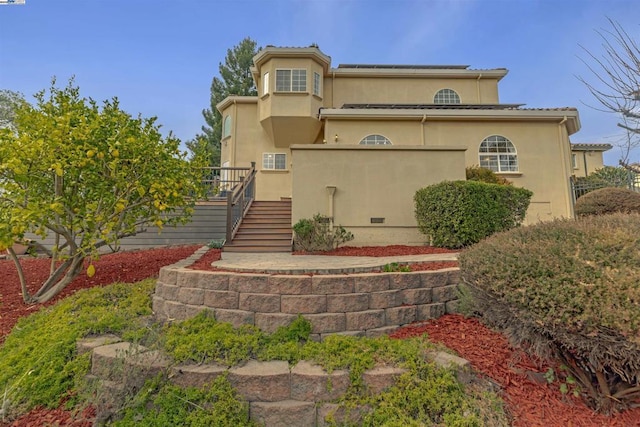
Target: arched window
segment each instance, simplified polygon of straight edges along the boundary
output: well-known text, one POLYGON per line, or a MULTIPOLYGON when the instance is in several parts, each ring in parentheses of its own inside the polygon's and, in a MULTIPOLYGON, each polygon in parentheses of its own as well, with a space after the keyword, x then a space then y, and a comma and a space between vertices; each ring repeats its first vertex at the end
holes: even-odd
POLYGON ((461 103, 459 95, 455 91, 451 89, 441 89, 435 94, 434 99, 434 104, 459 104, 461 103))
POLYGON ((371 134, 373 135, 369 135, 362 139, 359 143, 361 145, 390 145, 392 144, 390 140, 383 136, 378 134, 371 134))
POLYGON ((230 115, 225 116, 223 123, 222 135, 222 139, 231 135, 231 124, 232 120, 230 115))
POLYGON ((505 137, 498 135, 493 135, 484 139, 480 145, 479 152, 479 162, 481 167, 490 169, 495 172, 518 172, 518 166, 516 147, 505 137))

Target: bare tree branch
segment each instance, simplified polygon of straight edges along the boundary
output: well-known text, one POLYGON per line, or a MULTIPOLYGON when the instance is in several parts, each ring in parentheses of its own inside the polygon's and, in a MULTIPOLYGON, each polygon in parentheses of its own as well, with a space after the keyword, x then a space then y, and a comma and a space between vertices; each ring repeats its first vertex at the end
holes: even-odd
POLYGON ((617 126, 625 130, 621 163, 627 163, 632 151, 640 146, 640 46, 618 22, 608 18, 610 29, 596 31, 602 41, 603 54, 598 55, 581 45, 588 59, 581 59, 591 74, 592 80, 588 80, 580 76, 578 78, 587 88, 600 106, 599 111, 611 112, 619 115, 620 121, 617 126))

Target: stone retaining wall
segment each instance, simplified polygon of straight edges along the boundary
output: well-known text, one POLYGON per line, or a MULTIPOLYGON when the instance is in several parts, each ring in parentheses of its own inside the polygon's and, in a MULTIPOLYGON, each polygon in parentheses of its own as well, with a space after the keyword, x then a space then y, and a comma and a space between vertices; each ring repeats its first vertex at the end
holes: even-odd
POLYGON ((193 317, 203 310, 212 310, 217 320, 230 323, 237 327, 243 324, 255 325, 266 332, 273 332, 280 326, 286 326, 300 314, 312 323, 312 338, 321 339, 324 335, 338 333, 357 335, 376 336, 389 333, 398 327, 410 323, 439 317, 444 314, 456 311, 458 303, 457 286, 459 282, 459 269, 453 268, 431 271, 403 273, 377 273, 318 275, 279 275, 200 271, 188 269, 185 262, 161 268, 153 301, 153 310, 159 320, 182 320, 193 317))
MULTIPOLYGON (((160 352, 122 341, 116 336, 110 335, 80 340, 77 344, 78 353, 91 352, 91 373, 88 378, 93 381, 96 397, 95 402, 98 424, 114 416, 145 382, 161 373, 172 383, 181 387, 200 387, 211 382, 220 375, 226 375, 228 380, 244 401, 248 402, 250 419, 266 427, 318 427, 329 425, 326 420, 331 417, 339 426, 348 421, 357 425, 368 408, 360 406, 347 411, 344 406, 335 403, 344 395, 351 383, 349 371, 336 369, 330 373, 319 366, 307 361, 301 361, 292 367, 285 361, 258 362, 253 360, 243 365, 229 368, 213 364, 177 365, 160 352)), ((379 366, 364 372, 362 379, 365 387, 372 394, 379 394, 393 385, 404 370, 393 366, 379 366)), ((442 352, 435 352, 428 355, 436 365, 455 369, 459 381, 468 385, 472 377, 470 364, 467 360, 442 352)))

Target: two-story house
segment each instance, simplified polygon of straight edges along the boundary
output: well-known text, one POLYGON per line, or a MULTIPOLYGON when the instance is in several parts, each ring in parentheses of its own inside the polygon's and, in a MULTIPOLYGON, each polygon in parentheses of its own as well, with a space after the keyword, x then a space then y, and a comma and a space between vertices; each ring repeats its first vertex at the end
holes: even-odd
POLYGON ((320 212, 355 233, 355 245, 384 244, 422 244, 426 239, 418 232, 414 212, 413 196, 418 189, 441 181, 465 179, 465 167, 478 165, 489 168, 518 185, 534 192, 526 219, 528 223, 573 216, 570 176, 574 173, 575 162, 569 137, 581 128, 577 108, 524 108, 520 105, 499 103, 498 84, 508 71, 503 68, 475 70, 466 66, 345 64, 332 69, 331 59, 315 46, 303 48, 282 48, 268 46, 254 57, 253 75, 258 91, 258 97, 230 96, 216 106, 223 116, 222 167, 245 167, 256 162, 256 200, 278 200, 291 197, 292 223, 320 212))

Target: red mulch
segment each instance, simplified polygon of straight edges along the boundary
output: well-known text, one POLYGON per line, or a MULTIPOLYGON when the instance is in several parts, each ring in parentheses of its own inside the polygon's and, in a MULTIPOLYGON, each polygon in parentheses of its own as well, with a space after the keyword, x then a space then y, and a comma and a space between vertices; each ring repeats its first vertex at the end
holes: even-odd
POLYGON ((549 368, 542 363, 533 361, 521 351, 511 348, 504 336, 487 328, 476 319, 455 315, 446 315, 438 319, 425 323, 410 325, 400 329, 393 334, 392 338, 404 338, 421 335, 427 333, 431 341, 440 343, 457 352, 462 357, 469 360, 475 370, 483 373, 499 384, 503 391, 503 398, 512 417, 514 427, 563 426, 586 427, 625 427, 640 426, 640 408, 609 417, 595 413, 580 400, 571 394, 563 395, 559 390, 559 382, 548 384, 543 375, 549 368))
POLYGON ((313 252, 297 251, 292 253, 295 255, 317 255, 340 256, 363 256, 376 257, 397 256, 423 254, 432 254, 455 253, 459 251, 441 248, 426 246, 389 245, 391 246, 369 246, 361 247, 343 246, 331 251, 313 252))
MULTIPOLYGON (((44 306, 50 305, 80 289, 120 282, 132 283, 151 277, 157 277, 161 267, 172 264, 193 254, 200 246, 190 246, 175 247, 115 253, 101 256, 98 260, 93 262, 95 269, 95 275, 90 278, 85 274, 81 274, 56 297, 44 306)), ((4 341, 4 337, 8 334, 19 318, 39 310, 43 305, 26 305, 23 301, 20 285, 15 266, 11 259, 0 260, 0 344, 4 341)), ((34 293, 49 275, 50 263, 49 258, 22 258, 21 261, 28 285, 29 292, 34 293)))
MULTIPOLYGON (((548 368, 542 364, 534 362, 521 352, 510 347, 503 335, 488 329, 476 319, 469 319, 456 315, 447 315, 427 323, 411 325, 394 332, 393 337, 402 338, 428 333, 431 340, 442 343, 470 361, 474 368, 491 378, 501 386, 507 407, 514 420, 514 427, 568 427, 625 427, 640 426, 640 408, 610 417, 595 414, 574 396, 561 394, 557 383, 547 384, 542 375, 548 368)), ((118 281, 133 282, 149 277, 157 276, 160 267, 171 264, 192 254, 199 247, 189 246, 105 255, 95 263, 97 273, 92 279, 85 276, 78 277, 56 300, 72 293, 79 289, 108 284, 118 281)), ((36 311, 39 307, 30 307, 23 304, 13 264, 10 260, 0 260, 0 343, 18 318, 36 311)), ((38 408, 12 423, 10 427, 32 427, 44 425, 75 426, 89 427, 94 419, 91 407, 78 414, 60 409, 48 410, 38 408)), ((338 248, 342 255, 390 256, 426 252, 411 252, 407 249, 433 251, 439 249, 424 247, 394 247, 367 249, 360 252, 355 248, 338 248)), ((24 259, 24 263, 32 291, 48 272, 48 259, 24 259)), ((209 269, 211 262, 220 259, 220 250, 209 250, 200 260, 191 266, 196 269, 209 269)), ((458 265, 455 261, 425 263, 424 269, 443 268, 458 265)))
POLYGON ((210 264, 221 259, 221 249, 209 249, 206 253, 201 256, 197 261, 187 268, 196 270, 215 271, 220 271, 210 264))

